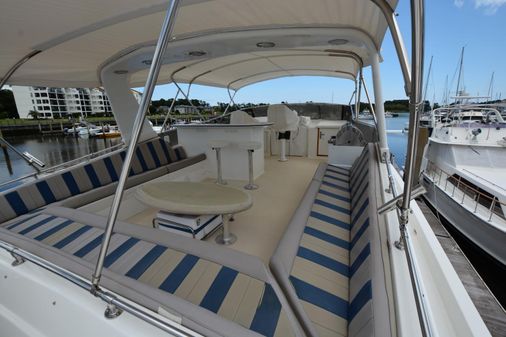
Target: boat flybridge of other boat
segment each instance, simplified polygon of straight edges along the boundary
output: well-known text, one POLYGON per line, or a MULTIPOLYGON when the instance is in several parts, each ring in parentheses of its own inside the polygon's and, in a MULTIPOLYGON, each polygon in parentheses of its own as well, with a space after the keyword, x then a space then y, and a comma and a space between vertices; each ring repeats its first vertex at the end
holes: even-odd
POLYGON ((472 302, 413 198, 424 191, 413 185, 416 131, 421 98, 421 75, 423 59, 423 0, 412 0, 412 57, 410 66, 396 20, 396 0, 225 0, 69 1, 30 0, 5 3, 0 14, 0 30, 5 33, 0 36, 0 84, 87 87, 104 86, 126 147, 4 190, 0 194, 0 334, 11 336, 66 336, 70 335, 131 336, 490 336, 472 302), (307 120, 287 105, 270 105, 266 119, 254 118, 240 111, 231 112, 231 124, 203 123, 176 126, 177 142, 156 134, 144 118, 156 83, 195 83, 236 91, 251 84, 284 76, 331 76, 355 82, 353 119, 343 110, 337 120, 307 120), (390 29, 411 103, 410 133, 404 183, 392 166, 387 147, 380 72, 380 50, 386 30, 390 29), (372 68, 375 124, 367 125, 357 119, 361 90, 370 98, 361 73, 366 66, 372 68), (129 88, 145 84, 141 102, 137 103, 129 88))
POLYGON ((422 163, 422 182, 427 188, 426 198, 456 229, 495 260, 502 269, 506 270, 506 209, 506 123, 496 106, 484 104, 458 104, 450 107, 435 109, 431 115, 431 124, 433 128, 426 147, 422 163))

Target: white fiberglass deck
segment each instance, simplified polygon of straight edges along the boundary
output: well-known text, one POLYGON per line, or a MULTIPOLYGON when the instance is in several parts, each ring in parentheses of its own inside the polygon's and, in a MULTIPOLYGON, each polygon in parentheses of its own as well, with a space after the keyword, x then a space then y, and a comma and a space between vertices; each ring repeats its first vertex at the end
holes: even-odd
MULTIPOLYGON (((254 182, 259 185, 259 189, 247 192, 253 196, 253 206, 248 210, 235 215, 235 220, 229 224, 232 232, 238 236, 237 242, 230 247, 261 258, 267 264, 286 228, 315 172, 320 160, 295 157, 290 157, 289 162, 279 162, 276 157, 265 158, 265 173, 254 182)), ((152 220, 159 209, 147 208, 124 220, 130 223, 147 226, 152 226, 152 220)), ((244 181, 233 181, 229 180, 227 185, 242 188, 245 183, 244 181)), ((207 238, 208 242, 214 242, 214 237, 217 233, 207 238)))
POLYGON ((478 166, 466 166, 460 165, 456 168, 461 172, 462 177, 470 177, 467 179, 474 181, 478 185, 482 185, 481 187, 489 191, 497 191, 499 195, 496 195, 499 197, 501 194, 506 200, 506 170, 503 168, 498 168, 478 166))

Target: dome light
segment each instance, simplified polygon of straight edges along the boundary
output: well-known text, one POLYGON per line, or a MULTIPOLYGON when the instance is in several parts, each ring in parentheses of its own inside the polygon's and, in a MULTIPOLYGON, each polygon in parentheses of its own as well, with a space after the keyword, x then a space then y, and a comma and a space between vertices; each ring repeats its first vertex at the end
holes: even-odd
POLYGON ((334 45, 343 45, 349 42, 349 41, 345 39, 341 39, 337 38, 339 39, 335 39, 328 41, 329 44, 334 45))
POLYGON ((197 57, 203 56, 207 54, 205 51, 199 50, 195 50, 197 51, 192 51, 188 52, 188 55, 192 56, 197 57))
POLYGON ((275 43, 266 41, 264 42, 260 42, 256 44, 257 47, 262 48, 273 48, 275 45, 275 43))

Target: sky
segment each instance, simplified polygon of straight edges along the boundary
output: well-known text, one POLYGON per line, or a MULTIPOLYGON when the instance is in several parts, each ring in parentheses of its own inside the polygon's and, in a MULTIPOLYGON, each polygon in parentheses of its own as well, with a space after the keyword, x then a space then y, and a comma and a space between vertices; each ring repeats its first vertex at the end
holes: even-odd
MULTIPOLYGON (((464 89, 471 95, 487 95, 492 74, 494 71, 493 99, 500 95, 502 99, 506 98, 506 0, 425 0, 426 19, 424 83, 427 77, 428 65, 433 56, 432 72, 428 82, 427 99, 441 103, 445 87, 446 77, 453 96, 456 90, 458 65, 462 46, 465 47, 463 74, 464 89)), ((239 90, 234 100, 238 103, 277 103, 284 101, 294 103, 310 101, 347 104, 354 89, 353 81, 321 77, 290 77, 262 82, 245 87, 239 90)), ((390 33, 388 30, 381 51, 384 60, 381 66, 383 93, 383 100, 406 99, 402 74, 390 33)), ((230 101, 226 89, 192 85, 190 98, 201 99, 213 104, 230 101)), ((399 23, 408 54, 411 50, 410 35, 409 0, 400 0, 397 9, 399 23)), ((174 85, 159 85, 155 90, 153 99, 172 98, 176 92, 174 85)), ((369 67, 364 70, 365 81, 372 92, 372 82, 369 67)))

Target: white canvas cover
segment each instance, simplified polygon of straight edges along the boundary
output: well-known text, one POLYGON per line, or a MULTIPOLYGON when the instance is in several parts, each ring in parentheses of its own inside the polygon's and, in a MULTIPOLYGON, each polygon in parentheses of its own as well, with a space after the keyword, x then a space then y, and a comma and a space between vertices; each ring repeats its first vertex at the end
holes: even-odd
POLYGON ((271 128, 276 131, 296 131, 298 127, 299 121, 299 117, 296 111, 289 108, 284 104, 270 104, 268 108, 267 113, 268 122, 273 123, 271 128))
MULTIPOLYGON (((171 73, 181 66, 195 63, 195 58, 189 56, 185 46, 192 49, 211 44, 207 54, 203 58, 211 62, 201 64, 199 72, 189 67, 186 75, 180 74, 179 80, 188 82, 203 71, 214 70, 214 61, 226 63, 231 60, 226 57, 239 55, 240 60, 252 59, 238 67, 250 69, 234 72, 233 64, 220 71, 213 71, 194 82, 219 86, 228 86, 232 81, 235 88, 270 78, 302 74, 347 77, 355 75, 359 65, 355 62, 334 56, 323 55, 325 50, 336 48, 342 51, 351 51, 361 57, 367 63, 367 43, 379 50, 387 25, 378 6, 370 0, 182 0, 178 12, 172 41, 169 45, 160 81, 169 82, 171 73), (268 31, 276 38, 276 47, 268 51, 255 47, 255 36, 262 36, 268 31), (350 43, 340 46, 329 44, 329 30, 335 30, 335 38, 340 38, 340 31, 351 30, 350 43), (225 33, 237 35, 233 41, 220 47, 220 36, 225 33), (274 34, 282 29, 291 30, 299 29, 301 33, 285 37, 274 34), (316 33, 317 28, 327 30, 325 34, 316 33), (211 36, 215 36, 215 40, 205 40, 211 36), (312 55, 300 55, 307 52, 312 55), (252 44, 254 50, 248 49, 252 44)), ((9 84, 54 86, 93 87, 101 85, 100 73, 103 67, 121 56, 128 55, 144 47, 152 47, 156 42, 168 2, 159 0, 71 0, 65 1, 43 0, 3 0, 0 13, 0 77, 4 76, 10 68, 26 55, 35 50, 41 51, 17 70, 9 80, 9 84)), ((132 85, 140 85, 144 83, 146 71, 132 66, 132 85)), ((386 0, 393 9, 397 5, 397 0, 386 0)))

